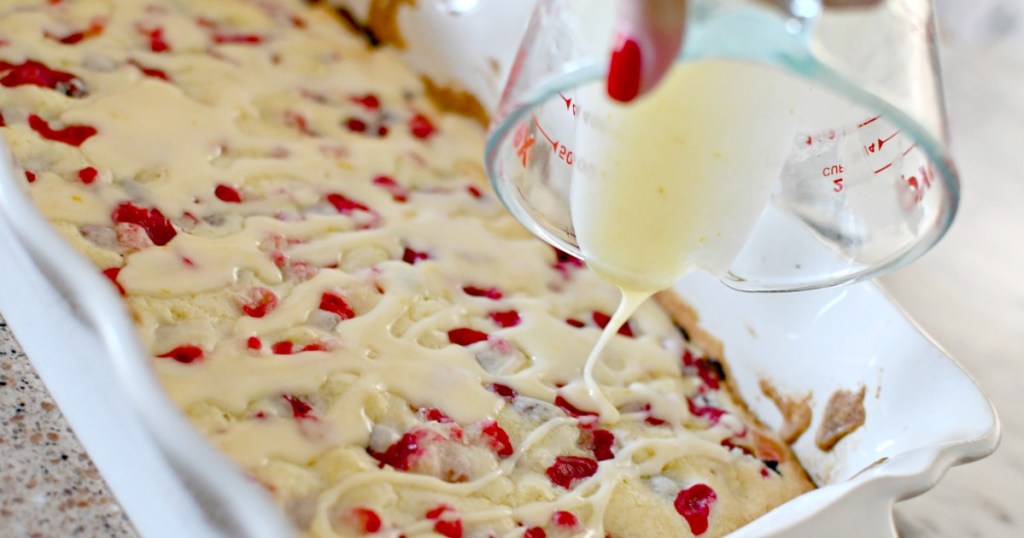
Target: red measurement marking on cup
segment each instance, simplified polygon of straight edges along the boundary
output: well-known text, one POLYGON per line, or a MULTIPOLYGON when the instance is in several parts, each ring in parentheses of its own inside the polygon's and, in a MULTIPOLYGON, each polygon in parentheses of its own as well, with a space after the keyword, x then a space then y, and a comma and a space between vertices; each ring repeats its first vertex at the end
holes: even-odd
POLYGON ((524 169, 528 163, 530 150, 535 142, 535 137, 528 132, 527 124, 519 124, 515 130, 513 138, 513 145, 516 149, 517 154, 524 169))
POLYGON ((872 123, 877 120, 882 116, 879 115, 874 117, 873 117, 863 122, 858 125, 858 128, 862 128, 872 123))
POLYGON ((566 110, 572 114, 575 117, 577 113, 577 107, 575 102, 574 104, 574 99, 570 97, 567 97, 560 92, 559 95, 565 104, 566 110))
POLYGON ((916 142, 909 147, 902 153, 902 156, 906 156, 909 152, 916 148, 916 142))
POLYGON ((900 131, 896 131, 884 139, 880 138, 864 147, 865 153, 868 155, 881 151, 884 145, 895 137, 900 131))
POLYGON ((830 178, 834 186, 833 191, 837 193, 841 192, 844 188, 842 175, 844 172, 844 168, 842 164, 834 164, 832 165, 823 167, 822 172, 822 176, 826 178, 830 178))
POLYGON ((534 115, 532 120, 537 129, 552 147, 557 157, 568 165, 573 165, 575 159, 574 152, 568 149, 565 145, 553 139, 541 126, 534 115))

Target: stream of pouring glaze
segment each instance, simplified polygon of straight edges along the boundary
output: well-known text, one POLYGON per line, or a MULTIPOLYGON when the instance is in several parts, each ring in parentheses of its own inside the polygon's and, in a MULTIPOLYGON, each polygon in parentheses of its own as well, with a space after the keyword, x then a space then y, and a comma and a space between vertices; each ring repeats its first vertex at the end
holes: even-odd
POLYGON ((773 184, 783 166, 785 151, 795 135, 794 97, 799 94, 795 81, 768 69, 738 62, 708 61, 676 66, 653 93, 627 106, 609 100, 599 82, 580 89, 578 100, 590 113, 578 115, 577 138, 579 165, 573 168, 571 214, 578 245, 589 268, 622 291, 621 304, 587 360, 584 375, 592 405, 601 411, 602 420, 614 422, 619 417, 614 405, 603 394, 594 374, 604 347, 638 307, 654 293, 667 288, 689 271, 700 269, 716 274, 724 273, 738 253, 765 206, 773 184))

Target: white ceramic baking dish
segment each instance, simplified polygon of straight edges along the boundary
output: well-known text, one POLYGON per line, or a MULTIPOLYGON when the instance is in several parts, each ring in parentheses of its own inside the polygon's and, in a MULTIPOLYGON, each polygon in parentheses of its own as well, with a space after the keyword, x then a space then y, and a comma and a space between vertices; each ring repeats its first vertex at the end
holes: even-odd
MULTIPOLYGON (((773 403, 760 393, 759 379, 768 379, 785 394, 810 394, 815 419, 793 448, 820 488, 794 499, 736 532, 733 536, 893 537, 892 503, 930 489, 951 466, 984 457, 996 449, 1000 427, 992 406, 968 375, 911 322, 878 286, 869 283, 840 289, 785 295, 750 295, 731 291, 709 276, 698 274, 681 281, 677 289, 701 314, 702 325, 724 342, 726 356, 740 391, 754 413, 775 428, 782 420, 773 403), (866 423, 828 452, 819 451, 812 440, 828 396, 838 388, 855 389, 866 387, 866 423)), ((33 207, 22 179, 12 174, 6 151, 0 148, 0 281, 4 282, 0 309, 80 439, 143 536, 225 536, 284 537, 292 532, 272 501, 188 424, 162 391, 119 296, 94 267, 62 240, 33 207)), ((459 79, 489 105, 496 100, 500 80, 532 2, 490 2, 457 16, 428 2, 403 10, 399 19, 409 44, 409 62, 434 73, 440 83, 459 79), (500 30, 481 40, 483 27, 501 20, 500 30)), ((357 15, 365 12, 366 1, 349 2, 357 15)))

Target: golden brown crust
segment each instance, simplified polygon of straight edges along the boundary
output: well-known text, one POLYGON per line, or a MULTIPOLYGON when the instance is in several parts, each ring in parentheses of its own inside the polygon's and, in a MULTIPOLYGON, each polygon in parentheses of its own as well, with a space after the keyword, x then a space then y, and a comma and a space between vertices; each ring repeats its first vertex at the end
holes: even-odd
POLYGON ((763 394, 773 401, 784 419, 784 423, 777 433, 786 444, 793 444, 809 427, 813 416, 809 401, 811 397, 810 392, 799 398, 783 395, 768 379, 760 379, 759 386, 763 394))
POLYGON ((388 44, 402 50, 407 46, 398 23, 398 14, 403 4, 413 8, 415 0, 372 0, 365 25, 373 32, 381 44, 388 44))
POLYGON ((857 392, 841 389, 834 392, 827 402, 821 424, 815 436, 815 443, 822 451, 829 451, 843 438, 854 431, 864 423, 866 417, 863 403, 866 388, 862 385, 857 392))
POLYGON ((487 126, 489 122, 489 116, 485 108, 475 96, 471 93, 453 86, 442 86, 436 83, 428 76, 421 75, 421 79, 425 87, 426 95, 439 109, 461 115, 475 120, 483 126, 487 126))

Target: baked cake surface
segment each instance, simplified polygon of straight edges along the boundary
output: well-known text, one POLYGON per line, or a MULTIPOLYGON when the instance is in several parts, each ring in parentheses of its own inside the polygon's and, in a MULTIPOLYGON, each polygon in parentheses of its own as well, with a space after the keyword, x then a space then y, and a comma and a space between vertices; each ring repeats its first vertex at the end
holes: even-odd
POLYGON ((197 427, 272 494, 301 531, 311 536, 398 535, 489 536, 720 536, 812 487, 788 449, 755 422, 729 390, 719 360, 688 340, 666 311, 651 303, 640 309, 609 346, 596 376, 621 416, 602 421, 580 377, 584 362, 619 295, 572 259, 537 241, 508 215, 490 192, 481 165, 483 129, 470 120, 440 111, 426 98, 422 82, 390 53, 344 31, 329 12, 290 0, 8 0, 0 9, 0 128, 40 210, 121 291, 166 389, 197 427))

